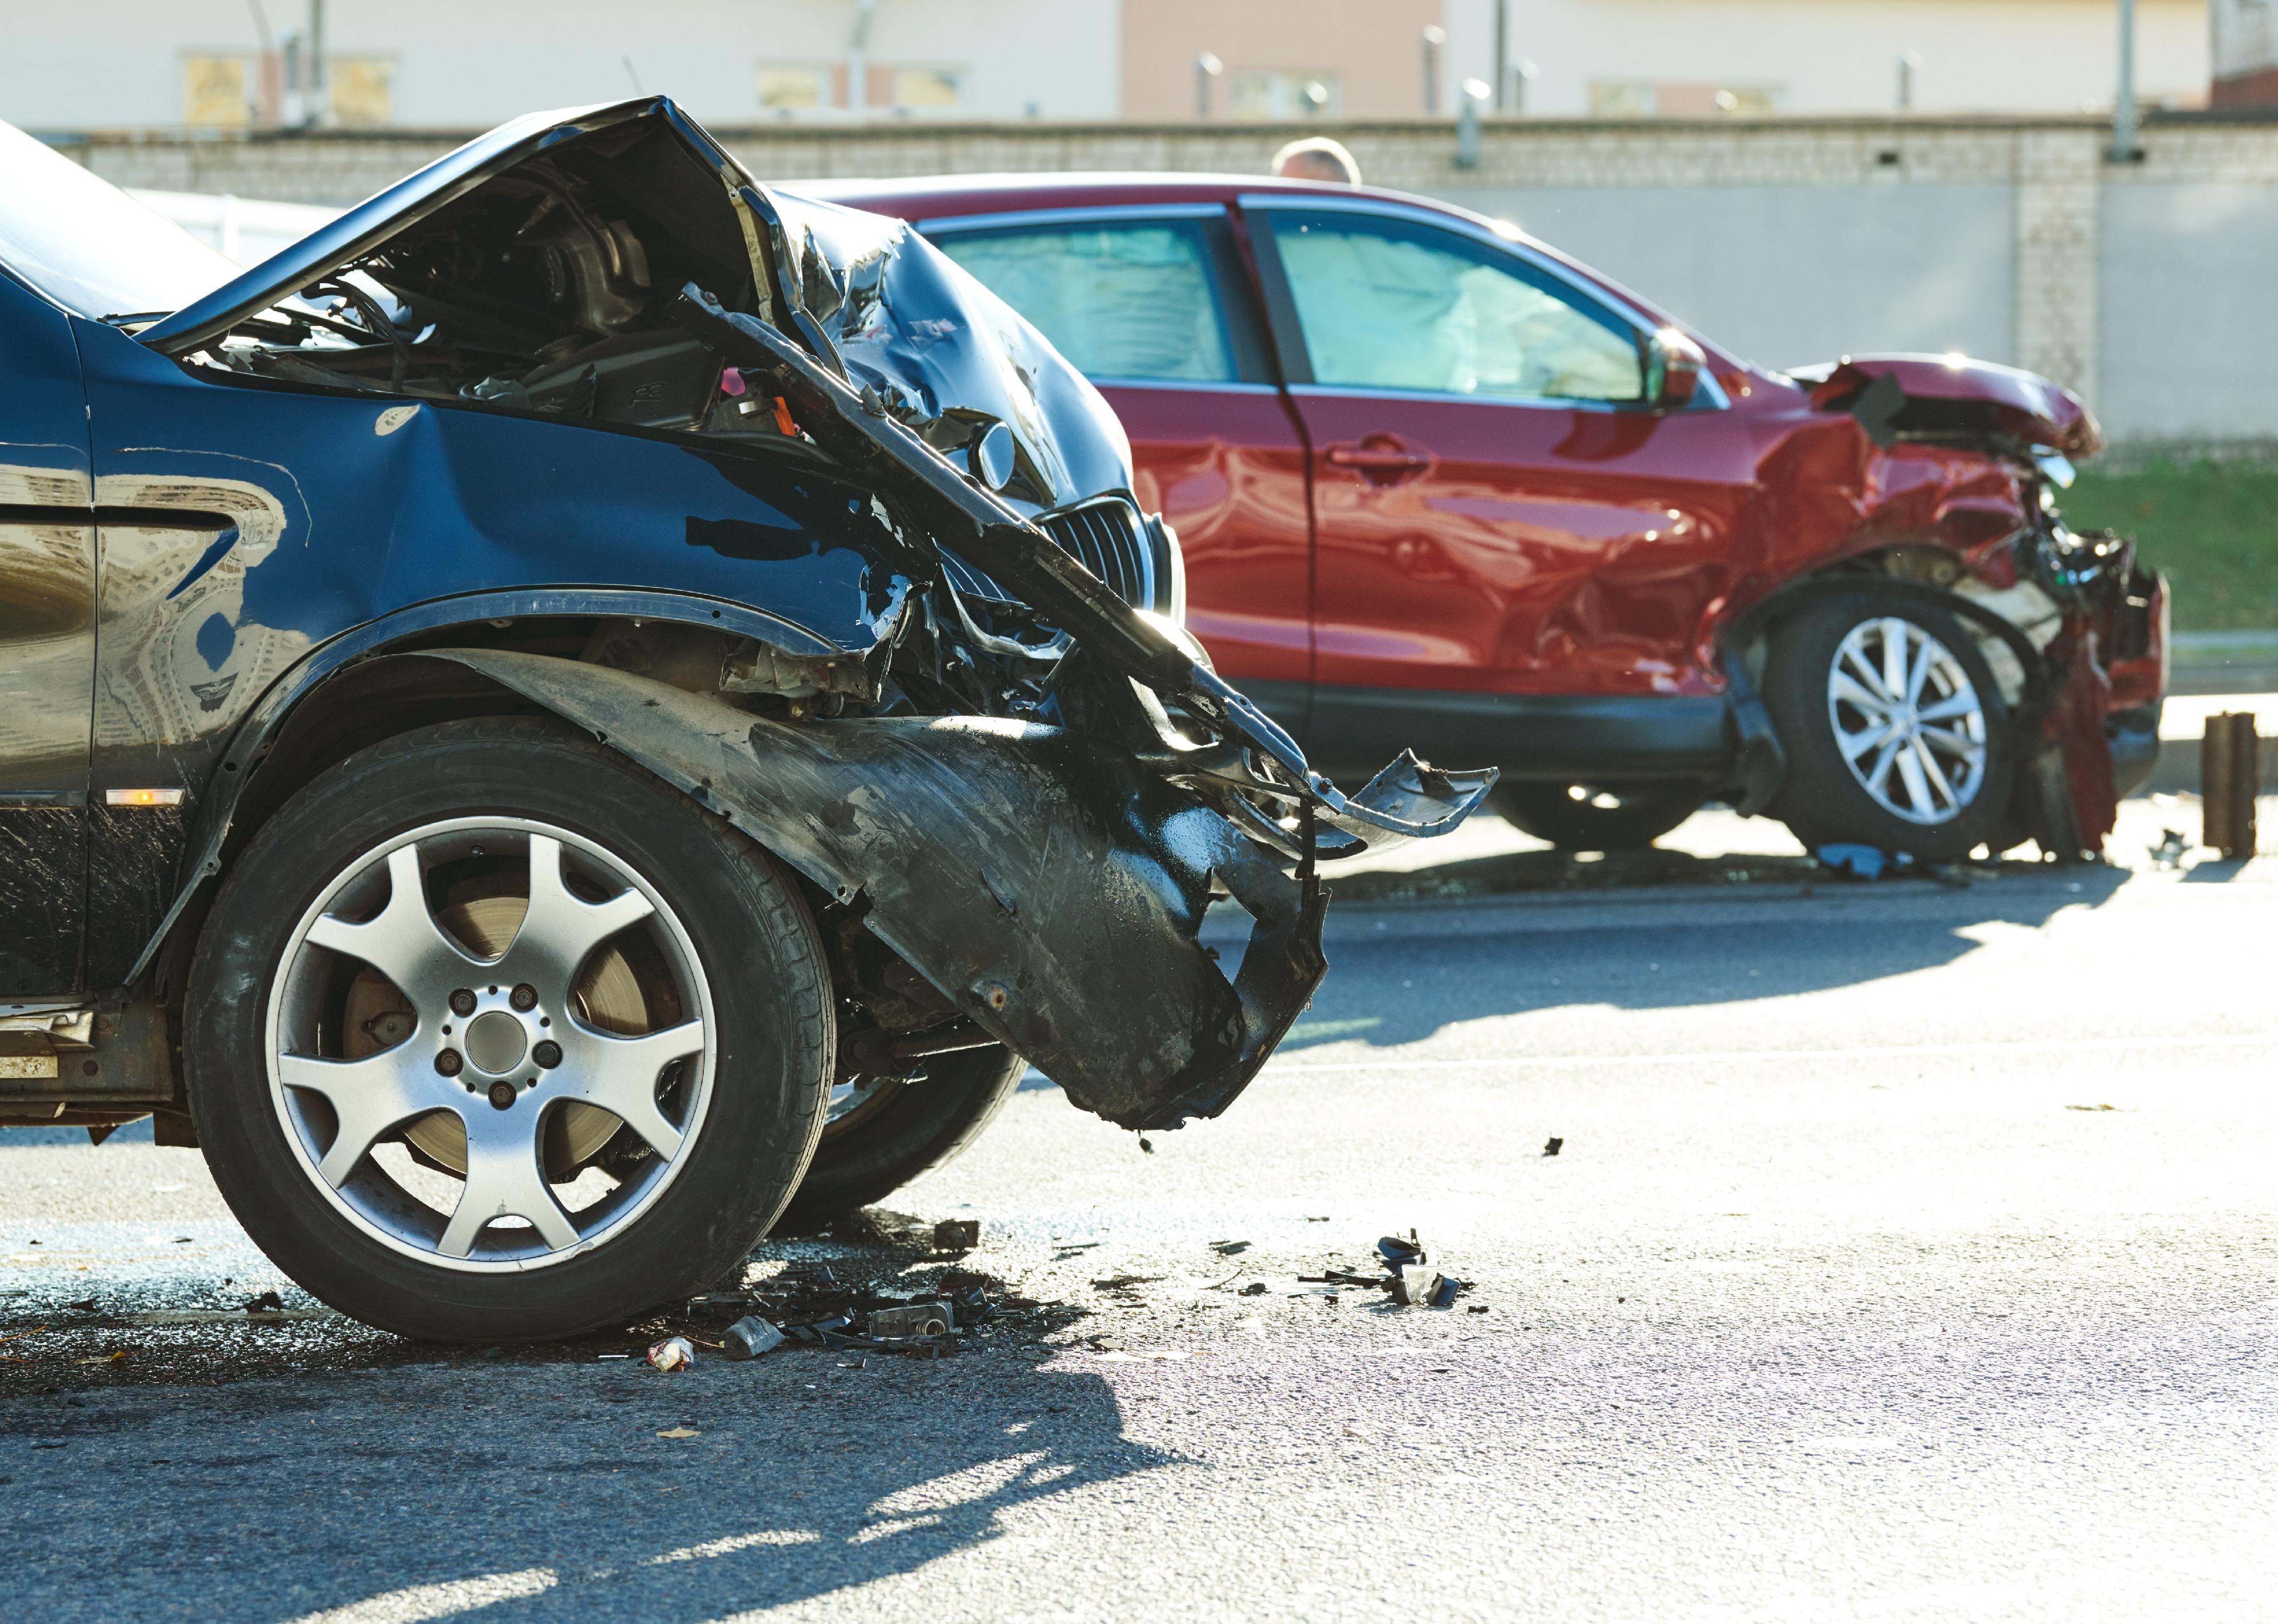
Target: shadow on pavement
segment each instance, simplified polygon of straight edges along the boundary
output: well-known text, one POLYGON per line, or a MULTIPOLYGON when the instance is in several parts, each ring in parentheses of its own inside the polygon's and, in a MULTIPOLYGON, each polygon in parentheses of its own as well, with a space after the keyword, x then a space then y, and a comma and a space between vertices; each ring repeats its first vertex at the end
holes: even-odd
MULTIPOLYGON (((1280 1047, 1285 1054, 1328 1042, 1357 1041, 1385 1047, 1415 1042, 1453 1023, 1569 1005, 1605 1005, 1622 1010, 1676 1009, 1821 991, 1948 964, 1981 948, 1973 931, 1992 923, 2037 928, 2063 907, 2101 905, 2133 878, 2116 867, 2009 865, 2007 873, 1952 889, 1929 881, 1856 882, 1820 876, 1810 892, 1609 897, 1604 906, 1566 896, 1532 910, 1522 905, 1387 911, 1385 939, 1372 940, 1363 915, 1348 914, 1330 945, 1331 972, 1313 1006, 1280 1047)), ((1564 861, 1553 852, 1485 859, 1480 865, 1537 858, 1564 861)), ((1739 862, 1648 852, 1680 862, 1739 862)), ((1410 875, 1361 875, 1365 879, 1407 880, 1410 875)))
MULTIPOLYGON (((1043 1340, 1075 1315, 1049 1311, 971 1339, 971 1352, 936 1361, 791 1347, 749 1364, 702 1357, 695 1369, 664 1376, 637 1361, 599 1361, 654 1331, 539 1348, 424 1348, 334 1320, 306 1323, 336 1352, 308 1369, 314 1348, 279 1326, 181 1338, 111 1315, 109 1326, 42 1348, 54 1380, 0 1400, 0 1477, 14 1517, 11 1613, 48 1619, 149 1616, 355 1620, 707 1616, 822 1597, 1006 1536, 1005 1515, 1066 1492, 1174 1463, 1174 1458, 1128 1441, 1114 1393, 1099 1376, 1055 1368, 1062 1351, 1043 1340)), ((767 1245, 761 1269, 791 1255, 874 1262, 897 1247, 875 1232, 767 1245)))

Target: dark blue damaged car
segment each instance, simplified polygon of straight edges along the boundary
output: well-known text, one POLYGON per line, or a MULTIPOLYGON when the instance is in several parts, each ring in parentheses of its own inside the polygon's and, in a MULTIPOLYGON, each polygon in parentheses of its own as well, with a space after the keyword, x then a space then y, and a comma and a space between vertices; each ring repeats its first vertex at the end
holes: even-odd
POLYGON ((0 127, 0 1122, 111 1127, 153 1114, 162 1142, 199 1145, 245 1229, 313 1293, 372 1324, 438 1338, 566 1336, 713 1283, 785 1213, 809 1220, 875 1199, 967 1142, 1031 1061, 1078 1106, 1133 1128, 1218 1114, 1253 1077, 1323 975, 1319 862, 1456 826, 1491 778, 1401 759, 1348 795, 1222 679, 1182 629, 1177 541, 1134 502, 1128 443, 1100 397, 1025 323, 899 223, 770 193, 664 99, 523 118, 454 153, 252 271, 241 271, 57 154, 0 127), (1253 921, 1236 969, 1197 945, 1204 910, 1227 896, 1253 921))

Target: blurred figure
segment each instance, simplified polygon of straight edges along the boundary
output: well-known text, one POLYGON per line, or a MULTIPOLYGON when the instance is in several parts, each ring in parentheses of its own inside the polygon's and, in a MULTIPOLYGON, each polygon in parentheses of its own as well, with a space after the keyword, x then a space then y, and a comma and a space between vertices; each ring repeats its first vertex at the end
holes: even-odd
POLYGON ((1299 179, 1356 186, 1362 180, 1357 162, 1348 149, 1334 139, 1317 137, 1292 141, 1277 151, 1273 161, 1272 173, 1277 178, 1299 179))

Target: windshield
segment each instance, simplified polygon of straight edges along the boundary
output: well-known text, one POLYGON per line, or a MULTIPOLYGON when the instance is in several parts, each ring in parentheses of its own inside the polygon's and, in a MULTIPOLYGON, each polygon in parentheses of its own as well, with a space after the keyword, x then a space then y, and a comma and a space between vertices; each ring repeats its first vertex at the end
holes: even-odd
POLYGON ((65 308, 89 318, 172 311, 239 274, 238 266, 180 228, 64 156, 11 126, 0 122, 0 260, 19 276, 65 308))

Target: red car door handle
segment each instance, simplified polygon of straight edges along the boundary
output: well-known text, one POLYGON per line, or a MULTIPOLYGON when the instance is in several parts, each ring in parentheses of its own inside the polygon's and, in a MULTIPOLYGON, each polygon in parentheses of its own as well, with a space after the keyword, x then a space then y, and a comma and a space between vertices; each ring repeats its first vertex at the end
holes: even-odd
POLYGON ((1368 484, 1381 486, 1395 485, 1420 474, 1432 465, 1429 456, 1410 450, 1389 435, 1370 435, 1357 444, 1332 445, 1326 449, 1326 460, 1334 466, 1355 469, 1368 484))
POLYGON ((1403 448, 1361 444, 1331 446, 1325 454, 1329 463, 1369 473, 1400 473, 1418 471, 1429 466, 1430 458, 1403 448))

